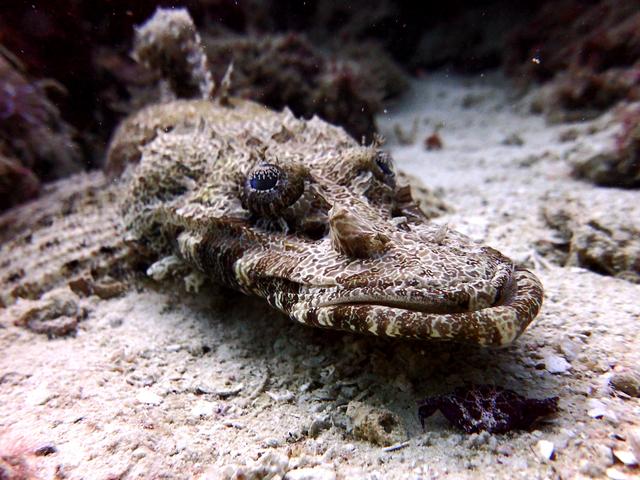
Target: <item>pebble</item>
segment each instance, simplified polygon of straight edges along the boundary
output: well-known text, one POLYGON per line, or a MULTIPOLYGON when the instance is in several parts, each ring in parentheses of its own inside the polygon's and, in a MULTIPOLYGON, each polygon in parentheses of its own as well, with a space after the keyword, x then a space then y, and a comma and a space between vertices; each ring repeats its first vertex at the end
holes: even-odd
POLYGON ((605 445, 599 444, 594 446, 594 450, 597 456, 597 460, 598 460, 600 464, 606 467, 612 466, 614 462, 613 453, 611 449, 605 445))
POLYGON ((640 428, 631 429, 628 433, 628 440, 635 457, 640 460, 640 428))
POLYGON ((152 405, 160 405, 164 399, 162 397, 148 389, 144 389, 139 391, 136 398, 140 403, 152 405))
POLYGON ((320 413, 331 408, 329 404, 321 403, 313 403, 309 409, 310 412, 316 413, 320 413))
POLYGON ((588 416, 595 418, 604 418, 612 424, 617 425, 619 421, 617 415, 611 410, 602 402, 596 399, 589 399, 588 402, 589 408, 587 412, 588 416))
POLYGON ((605 471, 602 467, 599 466, 594 463, 587 460, 583 460, 580 462, 580 466, 579 470, 582 474, 592 478, 601 477, 604 475, 605 471))
POLYGON ((283 391, 285 392, 277 392, 267 391, 266 394, 268 396, 274 401, 280 403, 284 403, 291 402, 295 397, 294 393, 288 390, 283 391))
POLYGON ((553 374, 564 373, 571 369, 571 364, 564 358, 560 356, 554 354, 550 354, 544 357, 545 369, 549 372, 553 374))
POLYGON ((311 424, 308 429, 309 436, 313 438, 317 437, 322 431, 326 430, 331 427, 330 417, 326 415, 319 415, 314 418, 311 424))
POLYGON ((638 460, 635 456, 633 452, 626 450, 613 450, 613 455, 621 462, 627 466, 638 466, 638 460))
POLYGON ((219 474, 206 478, 222 478, 226 479, 237 478, 255 479, 260 478, 280 479, 284 477, 286 471, 289 464, 288 457, 272 450, 263 455, 260 459, 253 463, 246 465, 226 465, 219 474))
POLYGON ((34 390, 33 390, 28 393, 25 401, 28 405, 33 406, 43 405, 50 401, 56 395, 45 386, 41 385, 34 390))
POLYGON ((331 446, 326 450, 322 456, 322 461, 325 462, 329 462, 333 460, 337 457, 339 456, 339 454, 338 447, 334 445, 335 446, 331 446))
POLYGON ((136 460, 139 460, 147 456, 147 452, 146 451, 143 447, 140 447, 136 449, 131 453, 131 457, 136 460))
MULTIPOLYGON (((216 392, 215 388, 211 386, 204 384, 200 383, 202 384, 198 384, 193 387, 193 391, 196 395, 211 394, 215 394, 216 392)), ((178 375, 176 379, 179 380, 182 378, 182 375, 178 375)))
POLYGON ((56 446, 52 443, 46 443, 37 447, 34 451, 34 455, 39 456, 45 456, 53 454, 57 452, 57 450, 56 446))
POLYGON ((547 460, 552 460, 555 455, 555 447, 553 442, 546 440, 539 440, 536 445, 538 453, 542 459, 547 460))
POLYGON ((334 471, 330 469, 322 467, 313 467, 311 468, 301 468, 288 471, 284 477, 284 480, 336 480, 336 475, 334 471))
POLYGON ((487 448, 492 452, 497 452, 498 448, 498 441, 496 437, 497 436, 492 435, 489 439, 487 443, 487 448))
POLYGON ((272 448, 276 448, 281 446, 282 442, 279 440, 275 438, 269 438, 264 441, 264 443, 265 447, 272 448))
POLYGON ((355 453, 356 449, 355 445, 348 443, 341 446, 334 445, 330 447, 326 450, 322 456, 322 462, 329 463, 339 457, 348 458, 352 456, 355 453))
POLYGON ((212 402, 202 400, 196 402, 193 407, 191 411, 191 415, 197 418, 208 417, 212 416, 216 408, 216 404, 212 402))
POLYGON ((289 461, 287 469, 288 471, 301 469, 306 468, 313 468, 319 466, 319 463, 316 458, 313 457, 306 454, 300 454, 302 455, 289 458, 289 461))
POLYGON ((566 339, 560 345, 560 349, 564 356, 569 362, 577 358, 580 348, 578 344, 572 340, 566 339))
POLYGON ((527 469, 528 467, 528 463, 526 459, 521 457, 515 457, 509 462, 510 466, 513 470, 511 471, 522 471, 527 469))
POLYGON ((640 373, 636 371, 628 369, 625 369, 620 371, 614 372, 609 381, 614 388, 632 397, 640 397, 640 373))
POLYGON ((340 393, 344 398, 348 400, 352 400, 356 395, 359 391, 356 385, 350 385, 349 386, 345 386, 341 387, 340 393))
POLYGON ((115 328, 120 327, 124 323, 124 319, 120 316, 117 314, 112 313, 105 316, 105 320, 111 328, 115 328))
POLYGON ((316 458, 323 454, 327 448, 326 442, 319 440, 310 439, 305 442, 305 450, 308 454, 313 456, 316 458))
POLYGON ((348 405, 346 414, 351 419, 353 426, 353 434, 357 439, 367 441, 380 446, 388 446, 405 441, 408 436, 405 428, 400 418, 394 413, 387 409, 375 407, 361 402, 352 401, 348 405))
POLYGON ((556 438, 556 443, 559 448, 565 448, 568 446, 570 439, 574 438, 576 435, 574 431, 565 428, 561 428, 560 433, 556 438))
POLYGON ((509 445, 499 445, 495 450, 495 452, 502 455, 509 456, 513 455, 514 451, 513 449, 514 448, 509 445))
POLYGON ((381 450, 384 452, 392 452, 400 450, 409 446, 410 446, 410 442, 409 441, 405 441, 405 442, 400 443, 386 447, 385 447, 381 450))
POLYGON ((469 436, 465 443, 466 443, 469 448, 477 448, 487 443, 491 435, 488 431, 483 431, 479 433, 474 433, 469 436))
POLYGON ((606 473, 607 477, 613 480, 631 480, 633 477, 630 476, 625 473, 620 471, 615 468, 608 468, 607 470, 606 468, 606 473))
POLYGON ((512 133, 506 137, 501 141, 502 145, 511 146, 520 146, 524 145, 524 141, 520 135, 516 133, 512 133))
POLYGON ((227 388, 216 389, 213 393, 215 393, 218 397, 222 399, 226 399, 237 395, 244 389, 244 385, 241 383, 234 386, 227 388))

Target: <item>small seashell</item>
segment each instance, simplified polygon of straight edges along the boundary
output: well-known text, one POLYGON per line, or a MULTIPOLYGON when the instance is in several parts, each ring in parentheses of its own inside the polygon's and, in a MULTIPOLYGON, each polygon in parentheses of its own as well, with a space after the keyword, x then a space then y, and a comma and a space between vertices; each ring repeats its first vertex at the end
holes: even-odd
POLYGON ((136 397, 139 402, 145 404, 154 405, 158 405, 162 403, 163 399, 162 397, 148 389, 143 389, 138 393, 136 397))
POLYGON ((550 354, 544 357, 545 369, 552 374, 563 373, 571 369, 571 364, 564 358, 560 356, 552 354, 550 354))
POLYGON ((638 461, 633 452, 626 450, 613 450, 613 455, 621 462, 627 466, 634 466, 638 465, 638 461))
POLYGON ((606 473, 607 477, 613 480, 630 480, 633 478, 632 477, 623 472, 620 471, 612 467, 607 469, 606 468, 606 473))
POLYGON ((541 440, 537 442, 537 449, 539 454, 542 459, 547 460, 552 460, 555 455, 555 447, 553 442, 546 440, 541 440))
POLYGON ((593 418, 603 418, 607 420, 612 424, 616 425, 619 421, 617 415, 612 410, 608 409, 606 405, 602 402, 596 399, 590 399, 588 402, 590 408, 587 412, 588 415, 593 418))

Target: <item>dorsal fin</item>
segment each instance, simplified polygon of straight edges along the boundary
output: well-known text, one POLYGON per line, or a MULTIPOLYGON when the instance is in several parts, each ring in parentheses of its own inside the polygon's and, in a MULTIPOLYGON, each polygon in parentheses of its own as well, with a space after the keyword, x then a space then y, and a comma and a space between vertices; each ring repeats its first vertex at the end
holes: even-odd
POLYGON ((211 98, 215 89, 207 58, 199 35, 192 19, 187 10, 183 8, 167 9, 158 8, 152 17, 136 29, 134 45, 132 55, 139 62, 154 71, 158 72, 167 83, 173 95, 177 98, 185 98, 189 99, 198 98, 207 99, 211 98))

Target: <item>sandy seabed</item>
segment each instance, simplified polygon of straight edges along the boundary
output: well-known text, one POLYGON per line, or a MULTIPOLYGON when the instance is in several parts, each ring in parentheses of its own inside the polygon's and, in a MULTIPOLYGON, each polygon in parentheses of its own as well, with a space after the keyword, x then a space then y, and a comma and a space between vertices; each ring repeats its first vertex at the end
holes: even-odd
POLYGON ((514 345, 500 350, 386 340, 312 329, 297 325, 255 299, 210 288, 196 297, 162 289, 144 288, 107 301, 93 297, 83 300, 89 314, 74 337, 51 340, 13 325, 10 309, 0 310, 0 456, 22 456, 37 478, 274 478, 303 479, 360 478, 631 478, 639 472, 623 465, 612 452, 629 451, 628 432, 640 426, 640 401, 611 388, 611 375, 640 364, 640 285, 573 267, 559 267, 538 254, 534 245, 553 236, 541 213, 547 202, 579 199, 589 208, 605 209, 624 204, 630 219, 640 218, 638 192, 600 188, 571 178, 567 156, 610 140, 613 124, 609 115, 581 124, 548 125, 543 117, 530 114, 527 98, 517 97, 504 79, 496 75, 461 78, 440 73, 414 83, 412 91, 377 120, 399 168, 420 178, 429 188, 440 189, 452 211, 434 220, 489 245, 532 269, 545 285, 546 297, 541 314, 514 345), (423 431, 417 416, 416 400, 469 383, 492 383, 534 398, 559 396, 559 412, 527 432, 465 435, 451 427, 439 413, 427 420, 423 431), (378 446, 353 431, 353 409, 370 407, 397 415, 402 439, 393 449, 378 446), (441 150, 426 151, 423 140, 437 129, 444 145, 441 150), (401 146, 395 131, 409 132, 417 126, 415 143, 401 146), (561 141, 566 130, 576 129, 575 140, 561 141), (43 446, 51 447, 45 456, 30 453, 43 446), (553 443, 551 459, 542 451, 553 443))

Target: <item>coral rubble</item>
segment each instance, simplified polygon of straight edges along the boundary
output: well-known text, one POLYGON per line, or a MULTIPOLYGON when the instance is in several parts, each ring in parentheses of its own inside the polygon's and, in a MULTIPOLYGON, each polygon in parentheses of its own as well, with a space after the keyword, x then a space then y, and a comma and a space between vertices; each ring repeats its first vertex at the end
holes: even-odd
POLYGON ((47 96, 47 82, 30 80, 19 71, 19 64, 12 58, 0 54, 0 210, 34 197, 38 192, 40 180, 52 180, 80 170, 82 166, 80 151, 75 141, 73 128, 61 118, 60 112, 47 96))
POLYGON ((577 119, 591 116, 622 99, 638 99, 640 83, 640 6, 637 2, 621 0, 602 0, 591 2, 575 0, 565 0, 558 2, 545 2, 533 18, 522 26, 515 28, 510 35, 505 56, 505 69, 516 79, 528 81, 552 81, 551 96, 545 102, 549 110, 558 109, 575 113, 564 118, 577 119))
POLYGON ((614 138, 610 145, 591 155, 581 156, 573 161, 573 172, 576 177, 589 180, 601 186, 628 188, 640 188, 640 109, 636 107, 635 109, 628 109, 623 112, 619 121, 622 125, 619 132, 614 138))
POLYGON ((579 202, 563 196, 555 201, 550 201, 543 211, 544 219, 556 234, 556 240, 552 242, 539 242, 538 249, 541 253, 561 265, 583 267, 600 274, 613 276, 640 284, 640 230, 635 222, 629 218, 623 205, 602 204, 594 198, 589 208, 579 202))
POLYGON ((374 115, 380 111, 385 97, 401 91, 405 85, 403 74, 380 51, 379 60, 367 57, 358 50, 352 49, 352 57, 341 53, 328 53, 313 45, 304 34, 291 32, 286 34, 252 35, 237 35, 228 33, 220 35, 202 35, 215 78, 221 79, 230 63, 234 68, 230 94, 254 100, 276 109, 281 109, 287 105, 297 116, 311 117, 315 114, 332 123, 343 126, 355 139, 365 136, 370 140, 375 130, 374 115))

